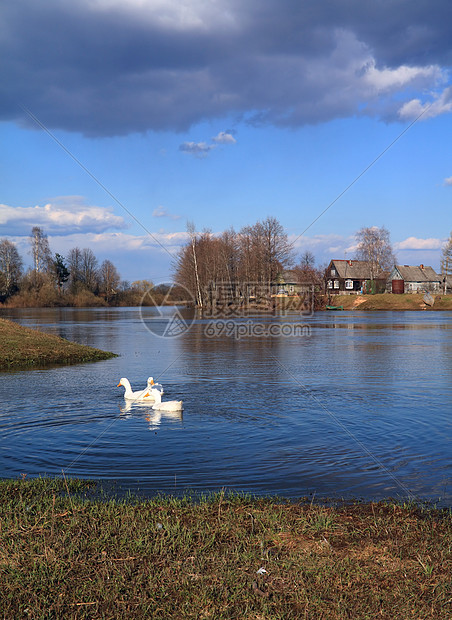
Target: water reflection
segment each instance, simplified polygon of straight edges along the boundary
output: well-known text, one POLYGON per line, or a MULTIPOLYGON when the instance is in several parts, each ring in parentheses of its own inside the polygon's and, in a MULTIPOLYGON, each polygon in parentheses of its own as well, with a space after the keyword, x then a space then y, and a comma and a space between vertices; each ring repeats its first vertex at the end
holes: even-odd
POLYGON ((141 414, 141 417, 148 422, 149 430, 156 430, 165 420, 169 421, 182 423, 183 419, 183 411, 170 411, 154 410, 152 403, 128 401, 124 401, 123 405, 119 407, 121 413, 123 418, 128 418, 132 417, 132 414, 141 414))

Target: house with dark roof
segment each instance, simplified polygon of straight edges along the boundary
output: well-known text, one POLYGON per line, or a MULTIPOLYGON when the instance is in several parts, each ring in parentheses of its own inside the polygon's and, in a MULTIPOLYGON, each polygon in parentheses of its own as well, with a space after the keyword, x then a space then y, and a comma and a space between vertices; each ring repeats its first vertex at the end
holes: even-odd
MULTIPOLYGON (((368 261, 354 260, 343 260, 335 259, 330 261, 325 273, 326 287, 326 292, 330 294, 356 294, 365 292, 366 288, 371 280, 371 265, 368 261)), ((375 293, 385 289, 387 272, 380 271, 375 279, 375 293)))
POLYGON ((418 265, 420 266, 399 265, 395 265, 388 277, 386 289, 388 292, 401 293, 439 292, 441 292, 441 287, 442 277, 435 272, 431 266, 418 265))

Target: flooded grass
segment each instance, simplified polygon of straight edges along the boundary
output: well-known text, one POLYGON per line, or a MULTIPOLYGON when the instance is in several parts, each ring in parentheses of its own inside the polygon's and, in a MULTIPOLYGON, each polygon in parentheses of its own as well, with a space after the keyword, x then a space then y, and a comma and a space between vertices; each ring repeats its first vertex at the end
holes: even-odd
POLYGON ((25 327, 4 319, 0 319, 0 370, 20 369, 59 364, 70 364, 108 359, 115 356, 115 354, 68 341, 62 338, 25 327))
POLYGON ((339 507, 219 494, 198 501, 161 497, 146 501, 89 500, 93 483, 77 480, 39 479, 0 482, 0 508, 1 526, 0 567, 1 575, 0 606, 4 617, 59 618, 245 618, 249 619, 302 618, 451 618, 452 599, 450 584, 452 536, 451 512, 389 502, 345 504, 339 507))

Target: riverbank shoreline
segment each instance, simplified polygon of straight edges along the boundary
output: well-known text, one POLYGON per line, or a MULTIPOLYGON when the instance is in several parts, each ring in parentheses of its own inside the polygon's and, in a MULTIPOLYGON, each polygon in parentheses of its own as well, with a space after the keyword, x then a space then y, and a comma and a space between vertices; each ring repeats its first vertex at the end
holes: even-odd
POLYGON ((195 502, 188 498, 158 497, 147 501, 90 500, 95 484, 86 480, 46 479, 0 480, 1 547, 2 584, 0 602, 5 617, 176 618, 330 618, 448 618, 451 611, 449 582, 452 540, 452 512, 391 501, 343 504, 333 507, 306 501, 296 502, 219 493, 195 502))
POLYGON ((12 321, 0 317, 0 371, 17 370, 55 365, 63 365, 104 360, 116 357, 116 354, 87 346, 68 341, 60 337, 22 326, 12 321))
POLYGON ((423 294, 403 294, 399 295, 383 293, 382 294, 366 295, 337 295, 325 296, 325 305, 338 306, 342 306, 343 310, 376 311, 452 311, 452 295, 437 295, 433 296, 434 302, 431 307, 425 303, 423 294))
MULTIPOLYGON (((367 295, 359 295, 353 294, 347 295, 335 294, 325 295, 316 293, 314 303, 315 311, 325 310, 327 306, 342 306, 342 310, 379 311, 407 311, 411 310, 416 311, 432 310, 437 311, 452 311, 452 295, 433 295, 434 303, 430 306, 425 303, 423 294, 416 293, 399 295, 386 293, 367 295)), ((251 302, 243 306, 234 307, 233 316, 257 312, 263 314, 270 314, 281 309, 291 311, 311 311, 313 300, 308 297, 305 302, 303 298, 297 295, 276 297, 269 304, 266 300, 261 303, 251 302)), ((221 315, 221 308, 197 308, 187 302, 172 303, 166 301, 165 306, 179 306, 196 309, 202 313, 215 314, 221 315)), ((43 307, 38 305, 23 306, 10 303, 6 305, 0 304, 0 315, 2 310, 6 312, 11 310, 34 309, 39 309, 43 307)), ((77 310, 90 309, 100 306, 90 305, 82 306, 74 305, 56 306, 46 306, 47 309, 73 309, 77 310)), ((140 308, 141 304, 124 306, 110 305, 102 306, 105 310, 126 308, 140 308)))

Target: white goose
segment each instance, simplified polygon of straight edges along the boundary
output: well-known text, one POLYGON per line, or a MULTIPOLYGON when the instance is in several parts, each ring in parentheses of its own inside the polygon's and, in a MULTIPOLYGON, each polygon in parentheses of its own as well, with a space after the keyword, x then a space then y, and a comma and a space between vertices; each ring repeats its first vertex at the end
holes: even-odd
MULTIPOLYGON (((121 378, 119 383, 118 383, 117 387, 123 386, 125 389, 124 397, 126 400, 130 400, 142 402, 150 402, 150 403, 154 401, 153 391, 147 387, 143 390, 137 391, 132 391, 130 381, 126 378, 121 378)), ((160 394, 157 388, 154 392, 160 394)))
POLYGON ((155 383, 153 377, 149 377, 147 381, 147 389, 151 389, 154 388, 160 391, 161 395, 165 394, 164 393, 163 387, 161 384, 157 383, 155 383))
POLYGON ((171 401, 161 402, 161 394, 159 390, 151 388, 151 392, 153 397, 154 397, 155 403, 152 407, 154 410, 172 412, 183 411, 183 401, 171 401))

